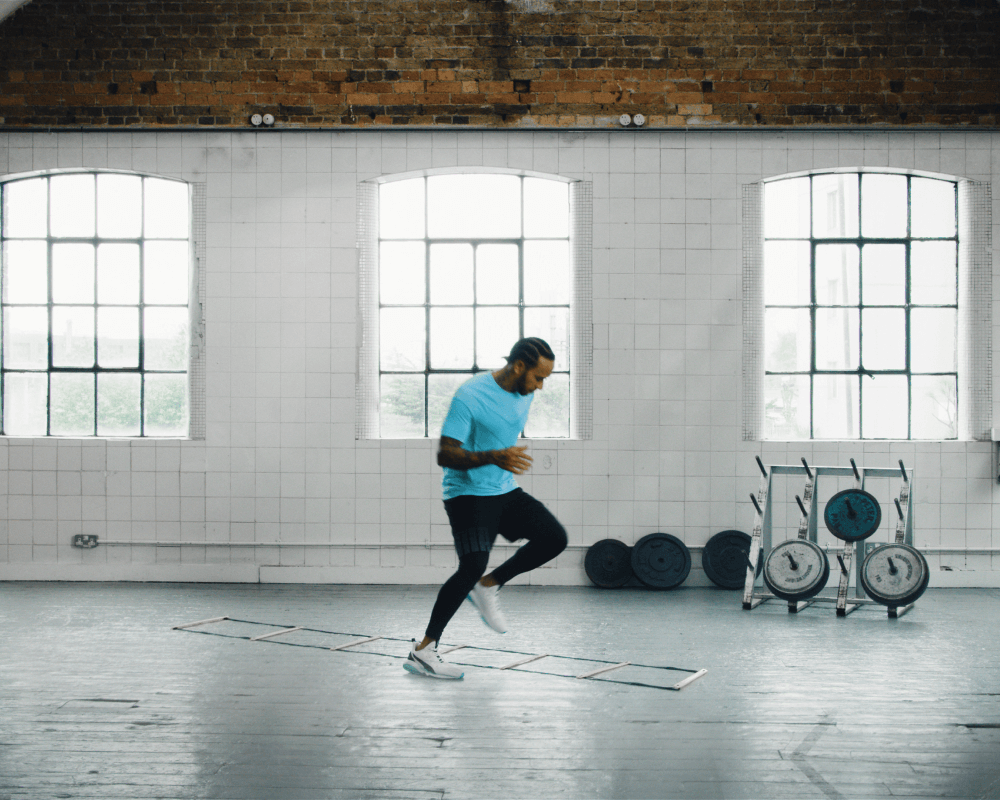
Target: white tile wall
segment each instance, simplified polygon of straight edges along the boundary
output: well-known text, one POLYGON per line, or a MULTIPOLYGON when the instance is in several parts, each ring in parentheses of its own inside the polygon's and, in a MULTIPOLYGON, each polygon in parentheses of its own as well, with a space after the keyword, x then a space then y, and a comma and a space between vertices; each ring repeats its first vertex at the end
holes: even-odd
MULTIPOLYGON (((767 463, 858 464, 885 467, 902 458, 915 473, 917 546, 1000 550, 1000 535, 993 532, 997 491, 995 453, 989 443, 754 443, 741 441, 740 186, 770 175, 826 167, 887 166, 953 174, 996 183, 1000 175, 1000 133, 915 131, 643 131, 571 133, 551 131, 0 133, 0 175, 81 166, 147 171, 203 182, 207 185, 207 434, 205 442, 161 442, 0 440, 0 578, 437 582, 455 566, 431 441, 355 441, 353 396, 356 353, 355 196, 357 182, 386 173, 466 165, 531 169, 591 180, 594 188, 594 439, 532 445, 555 456, 552 468, 525 477, 521 484, 555 509, 576 546, 613 536, 630 543, 653 530, 669 531, 695 547, 727 527, 748 530, 753 520, 748 495, 758 487, 757 454, 767 463), (96 533, 103 541, 189 543, 183 546, 109 545, 86 551, 69 546, 75 533, 96 533), (239 544, 283 542, 296 546, 248 547, 239 544)), ((931 554, 935 585, 999 585, 1000 555, 931 554)), ((580 547, 532 577, 535 582, 586 583, 580 547)), ((788 481, 774 514, 777 530, 795 529, 794 486, 788 481)), ((887 504, 898 488, 887 481, 871 486, 887 504)), ((1000 233, 1000 191, 994 191, 994 232, 1000 233)), ((1000 313, 994 313, 994 340, 1000 345, 1000 313)))

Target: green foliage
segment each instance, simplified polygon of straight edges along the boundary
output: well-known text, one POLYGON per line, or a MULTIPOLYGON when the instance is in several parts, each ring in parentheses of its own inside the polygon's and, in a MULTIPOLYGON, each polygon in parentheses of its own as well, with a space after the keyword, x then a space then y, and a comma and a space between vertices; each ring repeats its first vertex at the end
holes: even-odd
POLYGON ((94 435, 94 376, 92 372, 81 374, 53 374, 51 379, 50 416, 51 432, 55 435, 94 435))
POLYGON ((109 436, 140 436, 140 375, 102 375, 98 382, 98 435, 109 436))
POLYGON ((188 402, 187 375, 151 375, 147 375, 145 381, 145 436, 184 436, 188 433, 187 408, 188 402))
POLYGON ((525 432, 526 436, 536 438, 556 438, 569 436, 569 414, 570 390, 568 375, 554 375, 545 381, 544 388, 535 393, 525 432))

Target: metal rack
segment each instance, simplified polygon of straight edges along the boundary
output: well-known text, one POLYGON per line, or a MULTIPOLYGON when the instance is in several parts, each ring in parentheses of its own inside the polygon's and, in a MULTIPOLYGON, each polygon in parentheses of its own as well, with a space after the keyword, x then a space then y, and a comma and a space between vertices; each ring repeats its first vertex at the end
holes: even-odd
MULTIPOLYGON (((755 512, 742 604, 743 610, 752 610, 768 600, 782 600, 758 586, 757 565, 766 558, 772 547, 772 480, 775 475, 803 475, 805 479, 802 496, 796 497, 801 513, 797 535, 817 544, 817 524, 818 514, 816 488, 821 476, 854 478, 855 488, 863 490, 866 478, 902 478, 899 493, 894 503, 897 514, 895 542, 913 546, 913 470, 908 473, 901 459, 898 468, 868 468, 859 470, 852 458, 850 467, 810 466, 803 457, 801 465, 773 465, 767 468, 757 456, 756 461, 762 475, 758 492, 751 496, 755 512)), ((845 616, 863 605, 875 603, 864 596, 861 573, 864 556, 877 545, 864 540, 861 555, 854 552, 857 542, 846 541, 827 549, 835 551, 840 574, 839 586, 836 596, 817 595, 802 601, 787 601, 789 613, 797 613, 815 603, 835 603, 837 616, 845 616), (852 564, 854 568, 854 595, 849 597, 852 564)), ((888 607, 888 616, 895 619, 914 607, 912 603, 903 607, 888 607)))

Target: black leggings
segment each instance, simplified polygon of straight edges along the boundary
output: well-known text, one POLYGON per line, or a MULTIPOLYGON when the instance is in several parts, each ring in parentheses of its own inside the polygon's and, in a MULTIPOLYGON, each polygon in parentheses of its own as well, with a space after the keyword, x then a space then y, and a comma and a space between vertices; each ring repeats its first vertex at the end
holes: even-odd
POLYGON ((504 495, 484 497, 466 495, 448 499, 445 503, 459 559, 459 568, 440 589, 426 632, 427 637, 436 641, 440 639, 445 627, 487 568, 491 549, 498 534, 510 541, 528 539, 509 559, 493 571, 494 578, 502 585, 519 575, 541 566, 559 555, 567 546, 567 536, 563 527, 542 503, 519 488, 504 495))

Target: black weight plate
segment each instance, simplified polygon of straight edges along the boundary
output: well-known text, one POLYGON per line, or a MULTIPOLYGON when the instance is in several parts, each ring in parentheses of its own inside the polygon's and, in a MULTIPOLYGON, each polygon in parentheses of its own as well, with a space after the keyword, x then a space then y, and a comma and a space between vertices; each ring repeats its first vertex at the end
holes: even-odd
POLYGON ((592 583, 601 588, 618 588, 625 585, 632 576, 631 555, 631 548, 623 542, 613 539, 605 539, 595 543, 588 548, 585 558, 585 570, 592 583))
POLYGON ((869 596, 878 603, 891 607, 905 606, 916 601, 925 591, 929 582, 929 566, 924 556, 913 547, 899 543, 890 543, 875 548, 865 559, 862 565, 861 576, 862 587, 869 596))
POLYGON ((646 586, 657 589, 670 589, 679 586, 687 577, 691 568, 691 556, 687 546, 677 537, 663 533, 653 533, 642 537, 632 548, 631 565, 635 576, 646 586))
POLYGON ((824 520, 828 528, 833 535, 845 541, 859 541, 867 538, 876 532, 881 522, 881 508, 876 498, 866 491, 859 489, 848 489, 837 493, 828 502, 824 511, 824 520))
MULTIPOLYGON (((714 583, 722 588, 733 589, 743 588, 745 584, 749 553, 752 539, 750 535, 738 530, 726 530, 712 536, 706 544, 702 552, 702 565, 707 577, 714 583)), ((758 557, 756 575, 760 576, 763 566, 763 559, 758 557)))
POLYGON ((763 572, 765 584, 771 593, 780 598, 792 602, 809 599, 824 589, 830 576, 830 564, 825 552, 817 544, 805 539, 790 539, 779 544, 770 551, 766 559, 763 572))

